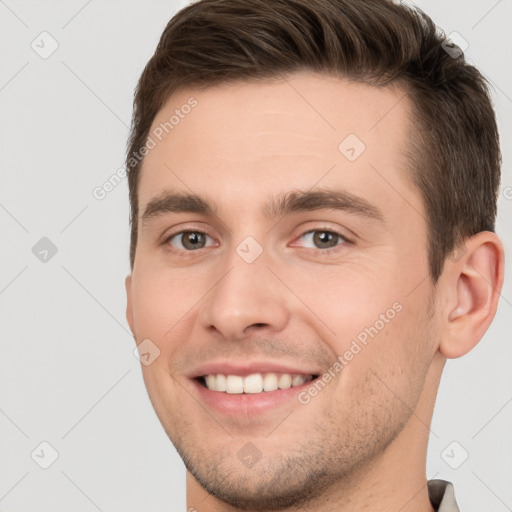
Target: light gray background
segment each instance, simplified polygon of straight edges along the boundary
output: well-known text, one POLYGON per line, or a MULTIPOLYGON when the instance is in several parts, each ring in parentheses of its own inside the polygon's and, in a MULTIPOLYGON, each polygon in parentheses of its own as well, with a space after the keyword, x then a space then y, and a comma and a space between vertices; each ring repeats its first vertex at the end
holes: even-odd
MULTIPOLYGON (((185 469, 152 410, 144 387, 138 360, 133 356, 134 343, 125 320, 124 278, 129 272, 128 194, 125 180, 100 201, 91 194, 122 166, 134 86, 168 19, 187 2, 165 1, 46 1, 0 0, 0 170, 0 220, 1 224, 0 267, 1 346, 0 369, 0 510, 4 512, 185 511, 185 469), (59 251, 45 263, 36 258, 31 249, 43 237, 49 238, 59 251), (48 50, 52 40, 40 40, 46 30, 60 45, 51 56, 44 60, 31 47, 32 41, 48 50), (47 442, 59 453, 56 461, 46 470, 37 465, 51 462, 51 450, 42 443, 47 442)), ((495 321, 478 347, 465 357, 447 363, 434 416, 427 465, 427 477, 452 480, 462 511, 512 511, 512 319, 512 281, 508 275, 495 321), (457 469, 450 468, 463 460, 466 451, 470 457, 457 469)), ((511 0, 417 1, 447 33, 457 31, 470 43, 466 54, 495 85, 494 99, 500 124, 504 161, 497 230, 503 239, 509 260, 512 253, 512 160, 511 145, 512 81, 511 0)))

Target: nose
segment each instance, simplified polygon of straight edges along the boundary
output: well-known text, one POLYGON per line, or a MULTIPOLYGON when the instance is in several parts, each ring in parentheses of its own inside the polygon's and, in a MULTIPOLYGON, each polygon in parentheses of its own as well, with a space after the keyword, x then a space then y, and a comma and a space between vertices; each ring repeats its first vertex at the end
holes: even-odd
POLYGON ((275 276, 266 266, 265 252, 257 259, 251 263, 244 261, 234 250, 220 272, 212 289, 201 303, 200 322, 205 329, 219 333, 223 339, 232 340, 240 340, 247 337, 253 331, 278 332, 284 329, 289 319, 289 309, 287 299, 286 289, 281 286, 275 276))

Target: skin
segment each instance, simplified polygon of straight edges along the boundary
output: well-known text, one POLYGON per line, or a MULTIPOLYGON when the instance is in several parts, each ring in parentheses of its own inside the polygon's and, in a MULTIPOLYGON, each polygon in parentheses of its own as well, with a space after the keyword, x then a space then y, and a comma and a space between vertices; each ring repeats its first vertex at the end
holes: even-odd
POLYGON ((218 204, 218 216, 181 212, 162 215, 145 224, 138 220, 139 234, 134 267, 126 281, 128 322, 137 343, 148 338, 159 347, 160 356, 142 369, 149 396, 163 426, 187 466, 187 507, 199 512, 248 510, 325 511, 432 511, 426 487, 425 463, 430 423, 439 382, 446 358, 461 357, 477 344, 493 319, 503 279, 503 248, 495 233, 483 232, 465 241, 466 251, 455 261, 448 260, 435 286, 428 275, 426 215, 421 197, 409 179, 408 163, 402 152, 410 133, 409 103, 400 87, 376 88, 306 71, 275 82, 226 84, 205 90, 189 89, 173 93, 154 121, 155 128, 193 95, 199 104, 145 157, 139 189, 140 213, 151 199, 165 191, 201 194, 218 204), (201 364, 219 358, 236 361, 262 359, 327 371, 364 328, 372 325, 397 301, 403 308, 306 406, 293 399, 267 412, 228 417, 206 406, 197 396, 188 375, 201 364), (342 189, 367 200, 383 213, 383 222, 341 210, 323 209, 267 218, 262 206, 273 196, 296 190, 342 189), (365 142, 366 150, 352 163, 337 149, 341 141, 351 132, 365 142), (205 247, 187 252, 180 235, 165 243, 166 237, 184 230, 207 232, 205 247), (252 264, 243 260, 235 249, 249 235, 264 249, 252 264), (334 230, 352 241, 335 237, 331 252, 303 233, 334 230), (251 468, 241 463, 236 454, 250 441, 262 456, 251 468))

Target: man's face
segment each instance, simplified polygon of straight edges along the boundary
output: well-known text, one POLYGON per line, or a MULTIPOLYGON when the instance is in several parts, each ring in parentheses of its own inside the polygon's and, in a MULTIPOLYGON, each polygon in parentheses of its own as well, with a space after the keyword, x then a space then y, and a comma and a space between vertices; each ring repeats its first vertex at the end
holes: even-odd
POLYGON ((152 130, 168 121, 178 108, 180 120, 145 157, 139 188, 138 242, 133 273, 127 278, 128 320, 138 344, 149 338, 150 353, 159 355, 151 364, 143 365, 143 375, 153 405, 165 429, 193 476, 213 495, 239 507, 289 505, 324 491, 331 485, 376 463, 386 448, 406 436, 425 437, 428 430, 419 418, 425 413, 423 383, 431 378, 429 367, 436 350, 436 327, 427 314, 432 287, 428 271, 426 217, 421 197, 411 184, 403 151, 409 135, 408 102, 399 88, 376 88, 311 73, 290 75, 285 82, 229 84, 205 90, 188 90, 175 93, 155 118, 152 130), (200 208, 199 202, 167 201, 166 211, 148 204, 168 194, 197 195, 212 205, 212 212, 200 208), (337 203, 327 201, 326 192, 339 194, 337 203), (192 108, 182 108, 192 96, 198 103, 192 108))

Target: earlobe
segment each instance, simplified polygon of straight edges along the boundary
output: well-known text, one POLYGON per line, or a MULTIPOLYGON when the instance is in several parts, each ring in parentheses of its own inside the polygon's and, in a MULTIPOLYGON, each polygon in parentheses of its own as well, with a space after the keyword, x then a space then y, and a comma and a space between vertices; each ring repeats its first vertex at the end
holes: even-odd
POLYGON ((126 314, 126 318, 134 339, 136 339, 134 330, 133 321, 132 298, 131 300, 132 288, 132 276, 131 274, 126 277, 125 281, 125 285, 127 300, 126 314))
POLYGON ((479 342, 487 330, 495 315, 503 282, 504 264, 504 256, 502 243, 495 233, 485 231, 473 236, 465 242, 467 250, 459 261, 455 262, 446 261, 445 271, 449 276, 444 284, 451 289, 449 302, 445 314, 445 328, 440 343, 439 350, 446 358, 456 358, 466 354, 479 342))

